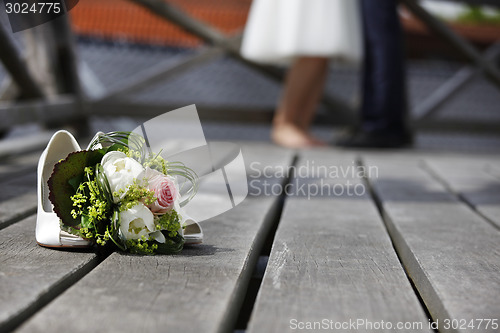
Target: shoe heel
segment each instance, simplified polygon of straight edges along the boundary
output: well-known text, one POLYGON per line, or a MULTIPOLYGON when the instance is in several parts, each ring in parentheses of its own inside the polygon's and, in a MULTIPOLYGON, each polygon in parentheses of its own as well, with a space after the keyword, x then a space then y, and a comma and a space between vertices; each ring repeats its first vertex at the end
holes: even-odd
POLYGON ((79 237, 62 232, 60 228, 60 220, 56 213, 53 212, 53 206, 49 199, 49 191, 47 182, 51 175, 55 164, 62 159, 66 158, 69 153, 81 150, 78 143, 70 132, 62 130, 55 133, 51 138, 46 148, 40 157, 37 172, 37 185, 38 203, 36 227, 36 240, 39 245, 46 247, 87 247, 91 245, 90 242, 79 237))

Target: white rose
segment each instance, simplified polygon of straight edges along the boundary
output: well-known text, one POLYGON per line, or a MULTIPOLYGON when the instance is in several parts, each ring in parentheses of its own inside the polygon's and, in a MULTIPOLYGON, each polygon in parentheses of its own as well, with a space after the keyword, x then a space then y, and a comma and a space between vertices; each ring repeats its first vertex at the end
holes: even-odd
POLYGON ((123 189, 123 193, 113 197, 116 204, 126 193, 128 186, 133 184, 134 180, 145 170, 142 165, 134 159, 127 157, 125 153, 117 151, 111 151, 104 155, 101 162, 105 174, 108 180, 112 193, 118 192, 123 189))
POLYGON ((161 238, 163 237, 163 243, 165 240, 163 235, 159 236, 154 223, 154 216, 148 208, 143 203, 138 203, 131 208, 120 213, 120 230, 126 239, 139 239, 143 236, 149 237, 150 235, 154 238, 161 242, 161 238))

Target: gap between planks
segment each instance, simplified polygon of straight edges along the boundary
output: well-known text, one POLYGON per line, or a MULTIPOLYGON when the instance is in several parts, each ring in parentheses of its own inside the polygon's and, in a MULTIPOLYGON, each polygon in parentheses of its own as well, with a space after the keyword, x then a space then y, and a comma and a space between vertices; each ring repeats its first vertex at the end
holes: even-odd
MULTIPOLYGON (((291 320, 295 319, 300 322, 321 322, 325 319, 340 323, 359 318, 380 322, 418 322, 426 331, 428 319, 411 286, 373 203, 368 196, 354 197, 343 195, 318 194, 311 197, 294 191, 291 197, 287 198, 262 284, 250 322, 248 332, 263 332, 272 331, 281 332, 294 331, 291 320)), ((301 177, 294 179, 293 186, 298 189, 311 184, 346 185, 360 183, 359 179, 344 177, 333 179, 320 173, 324 166, 356 167, 352 155, 336 151, 318 150, 304 152, 301 159, 301 177), (312 165, 320 167, 303 176, 304 166, 310 169, 312 165)))
MULTIPOLYGON (((500 266, 500 252, 498 252, 498 235, 494 228, 453 195, 418 165, 416 160, 406 161, 395 159, 388 156, 369 157, 365 165, 376 165, 380 168, 382 177, 368 179, 382 210, 383 216, 395 247, 410 277, 413 281, 433 319, 442 323, 447 320, 464 320, 468 322, 473 318, 497 319, 500 303, 491 290, 496 290, 500 284, 497 273, 500 266)), ((461 330, 446 329, 440 325, 441 332, 457 332, 461 330)))
POLYGON ((0 232, 0 263, 0 331, 7 332, 14 329, 61 294, 104 260, 107 254, 99 256, 87 250, 79 251, 63 251, 44 248, 35 243, 35 225, 36 217, 32 216, 6 228, 0 232))
POLYGON ((448 166, 446 162, 443 165, 443 161, 426 159, 420 162, 423 170, 424 170, 451 193, 455 195, 458 199, 470 208, 474 212, 495 228, 500 231, 500 181, 492 175, 488 173, 486 168, 477 170, 477 165, 468 165, 468 170, 464 171, 463 166, 455 167, 457 169, 450 172, 447 168, 448 174, 442 168, 448 166), (477 185, 482 186, 478 193, 477 185), (488 203, 484 203, 486 198, 488 203))
MULTIPOLYGON (((37 313, 20 327, 19 331, 42 331, 49 326, 55 331, 67 330, 70 322, 73 331, 88 332, 95 324, 95 329, 108 330, 130 330, 134 328, 147 331, 173 330, 215 332, 228 331, 233 328, 251 276, 251 272, 256 264, 267 233, 271 228, 271 219, 275 216, 278 200, 273 197, 258 197, 249 199, 234 209, 216 218, 204 228, 206 240, 204 245, 186 248, 181 254, 174 256, 141 257, 118 253, 114 253, 61 296, 37 313), (86 318, 95 318, 90 324, 86 318), (223 237, 228 232, 232 234, 228 237, 223 237), (68 311, 68 306, 73 307, 72 311, 68 311), (60 322, 62 317, 66 318, 64 322, 60 322), (155 319, 145 321, 145 318, 155 319)), ((291 158, 280 149, 267 146, 263 152, 259 152, 260 162, 268 150, 269 160, 262 165, 271 165, 271 161, 289 166, 291 158)), ((249 156, 245 155, 246 163, 249 156)))

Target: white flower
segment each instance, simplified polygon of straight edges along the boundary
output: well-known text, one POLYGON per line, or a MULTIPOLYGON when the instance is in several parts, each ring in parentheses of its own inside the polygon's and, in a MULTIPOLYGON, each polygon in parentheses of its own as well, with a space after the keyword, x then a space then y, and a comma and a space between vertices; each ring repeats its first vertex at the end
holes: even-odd
POLYGON ((134 181, 144 170, 143 166, 138 162, 132 158, 127 157, 125 153, 117 151, 111 151, 104 155, 101 162, 105 174, 108 180, 110 187, 112 193, 118 192, 119 194, 118 196, 113 196, 115 203, 116 203, 126 194, 128 186, 133 184, 134 181), (119 191, 123 189, 123 193, 119 193, 119 191))
POLYGON ((160 243, 165 243, 166 239, 162 232, 161 231, 157 231, 150 234, 150 236, 151 238, 160 243))
POLYGON ((151 235, 155 238, 159 236, 155 232, 156 228, 154 222, 154 216, 148 208, 142 203, 138 203, 131 208, 127 210, 120 212, 120 230, 126 239, 139 239, 143 236, 149 237, 152 232, 156 234, 151 235))

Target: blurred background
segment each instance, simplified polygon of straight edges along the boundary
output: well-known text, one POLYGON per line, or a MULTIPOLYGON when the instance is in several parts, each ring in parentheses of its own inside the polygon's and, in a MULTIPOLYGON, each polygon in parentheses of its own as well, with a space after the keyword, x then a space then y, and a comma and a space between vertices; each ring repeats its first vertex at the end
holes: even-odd
MULTIPOLYGON (((40 133, 64 126, 71 126, 84 135, 97 130, 131 130, 146 119, 185 105, 196 104, 207 140, 238 140, 269 141, 270 122, 281 91, 284 68, 262 67, 242 61, 238 55, 238 46, 252 0, 170 0, 166 1, 138 0, 81 0, 62 22, 52 22, 23 32, 11 33, 5 13, 0 18, 9 41, 2 41, 3 62, 0 66, 0 97, 1 133, 4 140, 40 133), (20 91, 6 67, 6 46, 14 46, 18 58, 26 64, 37 87, 30 95, 20 91)), ((495 1, 428 1, 404 1, 418 4, 439 23, 454 33, 450 40, 444 39, 441 32, 403 5, 399 8, 405 31, 410 109, 417 135, 415 149, 431 149, 494 153, 500 152, 500 76, 494 77, 498 72, 500 49, 500 9, 494 6, 495 1), (467 41, 465 48, 472 47, 472 54, 456 49, 460 41, 467 41), (453 36, 459 37, 453 46, 453 36)), ((360 96, 359 68, 331 62, 326 91, 312 131, 323 140, 330 140, 345 127, 354 124, 360 96)), ((29 79, 24 84, 30 87, 29 79)))

